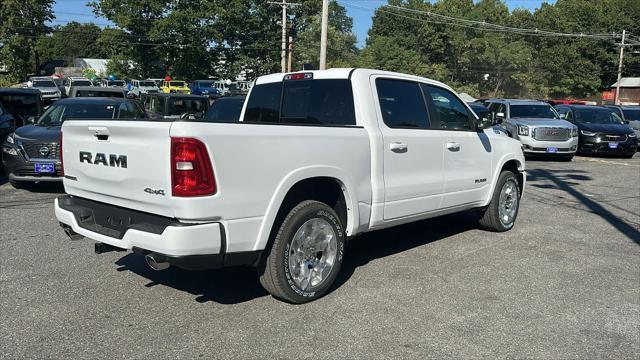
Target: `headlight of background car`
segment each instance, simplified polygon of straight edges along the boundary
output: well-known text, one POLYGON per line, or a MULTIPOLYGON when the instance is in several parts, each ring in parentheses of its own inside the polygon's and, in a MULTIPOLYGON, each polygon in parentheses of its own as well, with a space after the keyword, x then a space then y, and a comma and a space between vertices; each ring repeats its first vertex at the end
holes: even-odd
POLYGON ((585 131, 586 130, 582 130, 580 131, 582 135, 587 136, 595 136, 596 134, 595 132, 585 131))
POLYGON ((578 129, 577 127, 573 127, 571 130, 571 137, 577 137, 578 135, 578 129))
POLYGON ((629 133, 628 135, 627 133, 628 137, 632 138, 636 138, 637 137, 636 133, 629 133))
POLYGON ((529 136, 529 127, 527 126, 519 125, 518 128, 518 135, 527 136, 529 136))
POLYGON ((15 142, 14 137, 15 133, 11 133, 7 136, 6 141, 11 144, 15 144, 15 142))

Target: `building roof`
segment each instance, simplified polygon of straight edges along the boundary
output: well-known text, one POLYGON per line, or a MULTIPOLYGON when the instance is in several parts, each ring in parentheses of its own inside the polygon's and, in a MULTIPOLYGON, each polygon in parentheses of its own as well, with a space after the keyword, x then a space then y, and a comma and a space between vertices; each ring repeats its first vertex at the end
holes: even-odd
MULTIPOLYGON (((620 85, 620 87, 640 87, 640 77, 624 77, 626 78, 621 78, 620 85)), ((616 88, 617 86, 617 82, 613 84, 612 83, 611 88, 616 88)))

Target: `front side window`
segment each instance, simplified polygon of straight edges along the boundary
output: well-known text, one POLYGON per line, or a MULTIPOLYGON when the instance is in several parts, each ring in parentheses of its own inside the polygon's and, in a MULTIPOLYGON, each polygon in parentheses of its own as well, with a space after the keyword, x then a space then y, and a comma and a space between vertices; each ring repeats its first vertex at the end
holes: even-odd
POLYGON ((391 128, 408 128, 427 129, 429 126, 429 118, 428 113, 422 92, 418 83, 409 81, 386 79, 381 78, 376 80, 376 86, 378 94, 378 99, 384 123, 391 128))
POLYGON ((433 125, 432 123, 432 128, 447 130, 471 130, 472 128, 468 111, 464 105, 454 94, 447 90, 437 87, 429 85, 423 85, 425 92, 429 94, 429 98, 432 102, 437 118, 433 125))

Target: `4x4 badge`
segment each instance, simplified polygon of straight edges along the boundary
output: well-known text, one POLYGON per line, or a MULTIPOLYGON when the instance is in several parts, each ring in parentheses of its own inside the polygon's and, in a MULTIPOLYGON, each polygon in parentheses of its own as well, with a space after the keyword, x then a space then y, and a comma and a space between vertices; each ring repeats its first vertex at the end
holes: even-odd
POLYGON ((148 187, 144 189, 145 192, 151 194, 156 195, 160 195, 164 196, 165 195, 165 191, 162 189, 153 189, 148 187))

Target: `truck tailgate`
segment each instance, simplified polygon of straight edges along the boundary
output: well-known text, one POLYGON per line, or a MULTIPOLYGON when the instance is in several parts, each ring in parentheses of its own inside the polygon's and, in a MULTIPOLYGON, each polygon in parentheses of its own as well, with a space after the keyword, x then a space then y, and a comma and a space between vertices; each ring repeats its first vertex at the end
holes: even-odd
POLYGON ((170 217, 175 217, 171 207, 170 150, 170 133, 171 122, 135 121, 64 121, 62 129, 63 138, 62 152, 65 177, 64 184, 66 192, 70 194, 137 210, 170 217))

